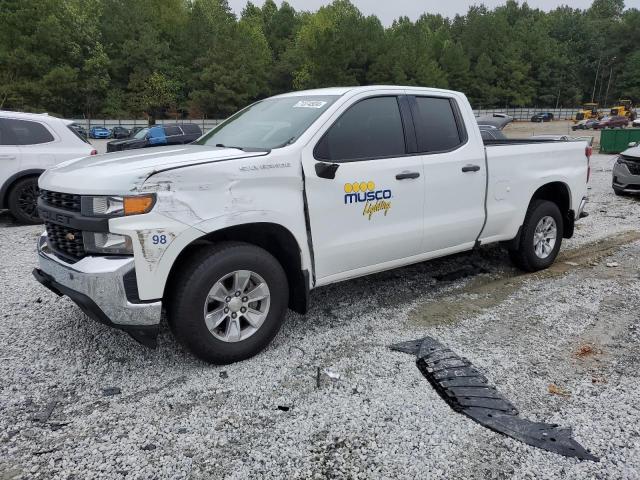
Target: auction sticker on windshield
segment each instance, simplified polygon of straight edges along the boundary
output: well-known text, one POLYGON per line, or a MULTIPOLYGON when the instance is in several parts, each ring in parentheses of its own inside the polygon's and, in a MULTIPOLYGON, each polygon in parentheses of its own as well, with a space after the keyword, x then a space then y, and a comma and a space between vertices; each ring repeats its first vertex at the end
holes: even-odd
POLYGON ((301 100, 296 103, 293 107, 294 108, 317 108, 315 109, 321 108, 328 103, 325 101, 303 101, 301 100))

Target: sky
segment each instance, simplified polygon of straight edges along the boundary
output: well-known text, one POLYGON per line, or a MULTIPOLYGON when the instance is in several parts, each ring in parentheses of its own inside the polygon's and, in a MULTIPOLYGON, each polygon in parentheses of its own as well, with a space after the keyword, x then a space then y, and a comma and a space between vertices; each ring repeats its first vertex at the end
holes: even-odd
MULTIPOLYGON (((489 8, 504 4, 506 0, 484 0, 480 1, 472 0, 357 0, 350 0, 366 15, 375 14, 385 26, 390 25, 394 19, 400 16, 407 16, 413 20, 417 19, 422 13, 438 13, 444 16, 453 17, 456 13, 464 14, 470 5, 482 3, 489 8)), ((528 4, 533 8, 539 8, 547 11, 562 5, 568 5, 574 8, 588 8, 592 0, 528 0, 528 4)), ((317 10, 320 6, 330 4, 330 0, 287 0, 297 10, 317 10)), ((247 2, 243 0, 228 0, 233 11, 239 14, 247 2)), ((625 0, 626 8, 640 8, 640 0, 625 0)), ((252 0, 255 5, 262 5, 265 0, 252 0)), ((279 6, 282 0, 275 0, 279 6)))

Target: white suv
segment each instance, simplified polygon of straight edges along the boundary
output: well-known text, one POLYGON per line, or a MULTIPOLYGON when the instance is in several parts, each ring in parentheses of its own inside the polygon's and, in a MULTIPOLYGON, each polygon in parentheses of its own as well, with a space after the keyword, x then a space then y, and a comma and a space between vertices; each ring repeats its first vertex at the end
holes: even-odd
POLYGON ((72 121, 57 118, 44 114, 33 114, 4 111, 0 111, 0 208, 8 208, 18 222, 31 224, 40 223, 36 206, 38 194, 38 178, 47 168, 66 160, 98 154, 96 150, 79 134, 71 127, 72 121))

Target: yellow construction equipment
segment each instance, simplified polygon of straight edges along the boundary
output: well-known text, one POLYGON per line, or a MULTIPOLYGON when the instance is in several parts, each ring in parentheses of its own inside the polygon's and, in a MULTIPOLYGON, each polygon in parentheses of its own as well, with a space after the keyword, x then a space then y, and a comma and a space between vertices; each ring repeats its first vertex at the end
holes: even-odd
POLYGON ((576 114, 575 119, 576 123, 578 121, 592 119, 598 119, 598 120, 602 118, 602 114, 598 110, 598 103, 585 103, 580 110, 576 114))
POLYGON ((610 113, 613 116, 624 116, 629 118, 632 120, 635 118, 631 118, 634 116, 633 105, 632 101, 628 99, 619 99, 616 106, 611 108, 610 113))

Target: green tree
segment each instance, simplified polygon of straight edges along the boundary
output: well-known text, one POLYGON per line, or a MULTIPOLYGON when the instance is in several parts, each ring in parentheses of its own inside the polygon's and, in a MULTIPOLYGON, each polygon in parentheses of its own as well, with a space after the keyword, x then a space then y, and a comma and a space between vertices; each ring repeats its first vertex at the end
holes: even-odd
POLYGON ((636 51, 626 59, 619 82, 618 92, 620 97, 630 98, 635 101, 636 105, 640 103, 640 51, 636 51))
POLYGON ((471 74, 470 67, 470 61, 460 44, 456 42, 446 41, 444 45, 440 59, 440 64, 446 75, 449 87, 456 90, 463 91, 468 91, 470 84, 470 78, 471 74))
POLYGON ((164 74, 157 72, 153 72, 144 82, 141 87, 138 101, 139 108, 148 115, 150 125, 154 124, 157 117, 161 115, 164 111, 175 107, 178 95, 179 85, 174 81, 168 78, 164 74))
POLYGON ((294 79, 294 87, 298 89, 322 87, 336 85, 356 85, 365 83, 369 66, 375 61, 385 31, 376 17, 364 17, 358 9, 347 0, 335 0, 330 5, 320 8, 315 14, 305 17, 293 47, 293 60, 295 64, 294 79))
POLYGON ((110 83, 110 77, 108 72, 109 66, 109 59, 100 43, 97 43, 83 63, 80 73, 80 91, 82 95, 84 108, 84 113, 87 118, 91 118, 101 104, 101 101, 107 93, 110 83))

